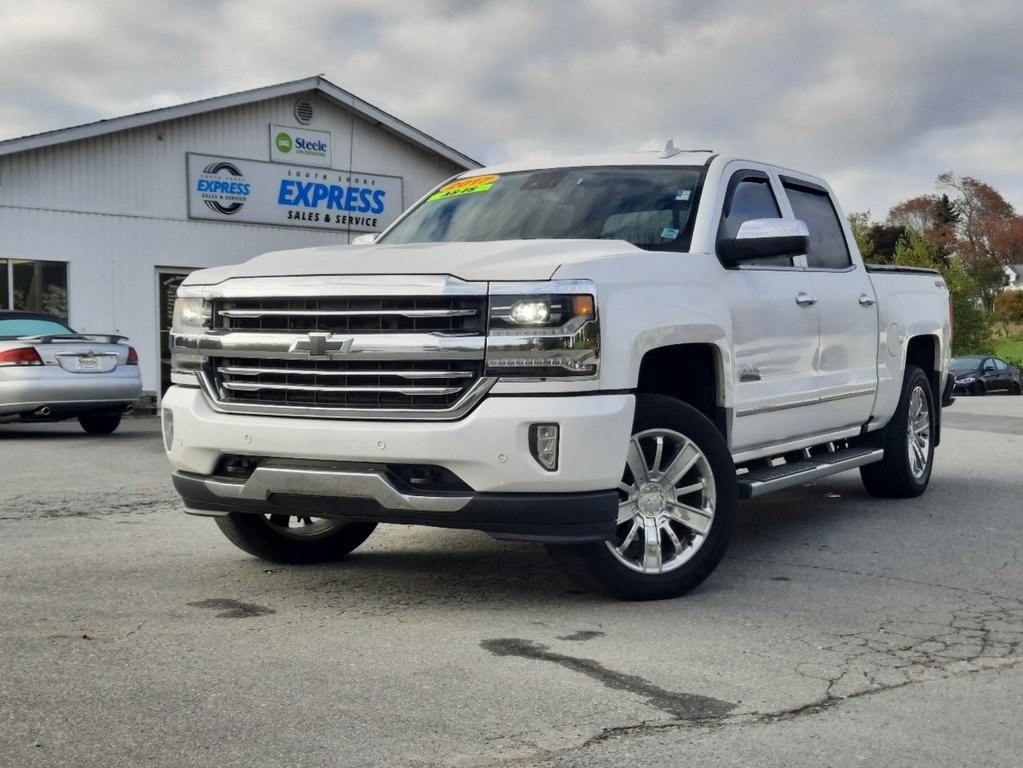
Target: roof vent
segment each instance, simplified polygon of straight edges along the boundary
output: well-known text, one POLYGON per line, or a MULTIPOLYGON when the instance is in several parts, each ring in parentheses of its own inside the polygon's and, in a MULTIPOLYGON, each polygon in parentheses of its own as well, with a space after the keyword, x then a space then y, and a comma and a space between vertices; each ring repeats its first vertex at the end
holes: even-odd
POLYGON ((302 100, 295 103, 294 110, 294 116, 302 125, 309 125, 313 117, 313 109, 312 104, 308 101, 302 100))

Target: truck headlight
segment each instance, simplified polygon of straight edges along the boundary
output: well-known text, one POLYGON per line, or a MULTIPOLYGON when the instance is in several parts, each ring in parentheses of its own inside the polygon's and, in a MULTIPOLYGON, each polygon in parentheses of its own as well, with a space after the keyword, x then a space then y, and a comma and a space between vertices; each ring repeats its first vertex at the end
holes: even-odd
POLYGON ((588 281, 557 281, 538 283, 492 284, 491 290, 486 362, 488 376, 541 378, 554 377, 592 377, 597 374, 599 363, 599 324, 597 316, 595 285, 588 281))
POLYGON ((587 322, 595 319, 594 298, 592 294, 574 295, 516 296, 495 296, 491 298, 490 330, 493 335, 519 335, 526 329, 550 329, 550 335, 561 333, 568 326, 587 322))
POLYGON ((200 371, 202 359, 198 349, 199 336, 211 325, 212 308, 209 301, 203 298, 200 288, 182 286, 178 291, 174 307, 172 325, 169 341, 171 358, 171 379, 172 383, 197 386, 196 374, 200 371))
POLYGON ((183 296, 179 294, 175 301, 172 325, 172 330, 181 332, 196 331, 209 327, 211 315, 211 308, 209 302, 198 296, 183 296))

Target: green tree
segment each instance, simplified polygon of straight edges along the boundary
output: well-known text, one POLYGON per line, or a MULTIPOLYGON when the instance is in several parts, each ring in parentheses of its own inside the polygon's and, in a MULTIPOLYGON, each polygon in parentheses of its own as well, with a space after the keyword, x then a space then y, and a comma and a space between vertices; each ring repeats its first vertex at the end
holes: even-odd
POLYGON ((952 355, 957 356, 968 354, 993 354, 994 350, 991 335, 992 314, 983 305, 981 288, 966 268, 964 262, 958 258, 952 258, 941 271, 950 292, 953 306, 954 334, 952 346, 952 355))
POLYGON ((938 246, 914 228, 908 228, 896 244, 894 255, 894 263, 900 266, 919 267, 937 269, 942 265, 938 246))
POLYGON ((874 223, 870 229, 870 238, 874 245, 873 254, 876 263, 894 263, 895 246, 905 233, 906 227, 899 225, 893 225, 874 223))
POLYGON ((947 194, 936 195, 928 194, 908 199, 890 209, 885 223, 890 228, 913 229, 938 246, 938 255, 941 261, 948 259, 956 249, 957 225, 960 219, 957 204, 950 199, 947 194))
POLYGON ((874 243, 870 235, 871 222, 870 221, 870 210, 863 212, 856 212, 848 214, 848 221, 858 249, 864 261, 870 263, 876 263, 873 258, 874 243))

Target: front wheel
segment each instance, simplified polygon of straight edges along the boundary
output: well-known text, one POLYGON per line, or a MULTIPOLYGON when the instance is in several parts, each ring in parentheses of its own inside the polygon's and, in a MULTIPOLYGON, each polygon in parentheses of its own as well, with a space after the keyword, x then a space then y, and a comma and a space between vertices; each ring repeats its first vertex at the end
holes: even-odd
POLYGON ((701 584, 721 561, 732 534, 738 497, 735 469, 725 442, 713 424, 695 408, 669 397, 654 395, 638 395, 636 409, 623 477, 618 487, 619 501, 618 525, 614 537, 603 542, 547 546, 556 563, 581 587, 630 600, 646 600, 678 597, 701 584))
POLYGON ((301 564, 336 561, 341 559, 364 542, 376 528, 376 523, 358 522, 280 514, 231 513, 215 518, 218 526, 227 538, 243 551, 265 560, 285 564, 301 564))
POLYGON ((861 478, 867 491, 875 497, 909 498, 921 495, 927 488, 933 464, 936 415, 932 391, 927 377, 919 367, 906 366, 902 391, 896 412, 884 431, 882 461, 860 467, 861 478))

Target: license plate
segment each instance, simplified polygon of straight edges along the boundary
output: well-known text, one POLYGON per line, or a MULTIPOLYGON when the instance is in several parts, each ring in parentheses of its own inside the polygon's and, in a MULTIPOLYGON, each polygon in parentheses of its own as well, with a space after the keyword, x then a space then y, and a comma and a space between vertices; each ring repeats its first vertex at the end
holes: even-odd
POLYGON ((75 360, 75 369, 79 371, 96 371, 100 369, 100 361, 98 357, 94 356, 78 356, 75 360))

